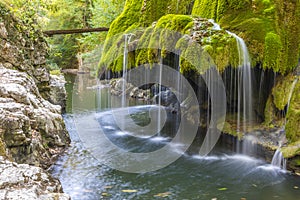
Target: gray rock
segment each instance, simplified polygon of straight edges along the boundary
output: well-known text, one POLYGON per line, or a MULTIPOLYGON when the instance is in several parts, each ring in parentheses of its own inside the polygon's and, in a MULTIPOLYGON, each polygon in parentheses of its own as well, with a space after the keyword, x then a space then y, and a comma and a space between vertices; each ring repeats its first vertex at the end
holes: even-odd
POLYGON ((4 39, 7 39, 7 35, 8 35, 5 25, 2 21, 0 24, 0 37, 4 39))
POLYGON ((61 110, 64 111, 65 111, 66 99, 66 92, 65 87, 64 87, 66 82, 65 79, 63 75, 58 76, 56 75, 50 75, 50 85, 49 99, 48 99, 52 104, 59 105, 61 106, 61 110))
POLYGON ((33 79, 24 73, 0 67, 0 122, 1 126, 0 131, 0 139, 7 149, 6 148, 5 156, 12 158, 15 162, 39 165, 49 165, 52 158, 58 154, 69 142, 68 134, 65 128, 61 114, 61 106, 57 105, 54 105, 42 98, 36 85, 33 79))
POLYGON ((24 164, 19 164, 5 160, 4 158, 0 156, 0 170, 1 174, 0 179, 0 199, 15 200, 28 200, 43 199, 47 200, 54 199, 68 200, 70 199, 69 195, 63 193, 61 185, 59 181, 53 178, 46 172, 41 168, 24 164))

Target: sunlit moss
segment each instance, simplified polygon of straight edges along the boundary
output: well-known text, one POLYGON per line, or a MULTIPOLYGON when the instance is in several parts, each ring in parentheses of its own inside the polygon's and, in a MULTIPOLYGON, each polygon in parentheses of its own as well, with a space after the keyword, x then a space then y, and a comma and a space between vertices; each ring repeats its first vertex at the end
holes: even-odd
POLYGON ((287 139, 291 142, 295 142, 300 140, 300 96, 300 83, 298 82, 292 92, 293 92, 287 114, 286 119, 287 120, 285 130, 286 128, 286 135, 287 139))
POLYGON ((282 48, 282 44, 279 36, 276 34, 272 32, 270 32, 266 35, 265 39, 265 43, 264 62, 263 64, 264 68, 273 69, 273 71, 278 72, 283 72, 283 70, 280 65, 279 59, 281 55, 282 48))
MULTIPOLYGON (((300 141, 298 141, 294 143, 291 143, 287 146, 282 147, 281 151, 282 151, 284 157, 286 158, 290 158, 295 156, 296 155, 300 155, 300 141)), ((297 166, 298 164, 300 167, 300 158, 297 162, 297 166)))
POLYGON ((284 110, 288 103, 289 97, 294 79, 293 75, 289 75, 276 80, 278 81, 277 82, 275 86, 273 87, 272 92, 273 100, 274 104, 278 110, 284 110))
POLYGON ((277 72, 284 74, 289 72, 295 68, 299 58, 300 28, 298 25, 300 22, 300 3, 296 1, 291 1, 287 2, 283 0, 267 0, 245 1, 231 0, 227 1, 223 0, 215 0, 211 1, 205 0, 196 0, 193 9, 193 15, 196 15, 207 18, 212 18, 218 21, 224 28, 236 33, 245 40, 251 55, 253 65, 263 63, 263 68, 270 68, 277 72), (276 50, 272 49, 271 45, 279 46, 282 53, 279 54, 275 62, 270 60, 276 50), (275 43, 271 44, 271 33, 278 35, 279 36, 273 39, 276 39, 275 43))

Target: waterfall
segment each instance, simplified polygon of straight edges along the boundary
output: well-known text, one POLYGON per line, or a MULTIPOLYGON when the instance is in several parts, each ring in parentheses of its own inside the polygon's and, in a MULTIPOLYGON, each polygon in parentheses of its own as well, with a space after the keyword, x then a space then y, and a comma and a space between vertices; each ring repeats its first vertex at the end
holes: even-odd
POLYGON ((238 111, 237 109, 238 114, 237 119, 237 131, 240 131, 246 132, 246 121, 250 122, 253 118, 252 113, 253 109, 252 108, 252 87, 251 68, 251 64, 247 47, 243 39, 238 36, 235 34, 228 31, 226 31, 227 33, 231 35, 236 39, 237 43, 238 50, 239 56, 239 65, 237 77, 238 83, 238 111), (243 125, 243 129, 241 130, 241 125, 243 125))
POLYGON ((160 54, 159 63, 159 79, 158 96, 159 94, 158 103, 158 108, 157 125, 157 132, 158 136, 160 136, 161 126, 161 106, 162 90, 162 73, 163 63, 163 59, 161 54, 161 50, 159 50, 159 56, 160 54))
MULTIPOLYGON (((283 138, 282 135, 279 139, 279 147, 276 151, 272 159, 272 160, 271 164, 275 166, 279 167, 285 170, 286 170, 286 160, 283 156, 281 151, 280 151, 282 143, 283 143, 286 138, 285 139, 285 134, 283 138)), ((290 105, 290 103, 294 89, 298 81, 298 78, 296 78, 293 82, 289 93, 287 105, 287 113, 290 105)), ((284 126, 286 126, 286 119, 285 117, 285 122, 284 126)))
MULTIPOLYGON (((237 89, 238 92, 237 97, 238 102, 237 105, 237 131, 239 132, 241 131, 246 132, 246 121, 250 122, 253 118, 252 114, 253 110, 252 105, 252 84, 251 67, 251 63, 249 54, 248 49, 244 40, 235 34, 229 31, 225 31, 236 39, 239 56, 239 65, 237 73, 231 73, 231 85, 235 88, 234 84, 236 83, 238 84, 237 89)), ((221 30, 221 27, 211 19, 209 20, 213 25, 213 30, 221 30)), ((232 90, 235 91, 235 89, 232 90)))
MULTIPOLYGON (((234 33, 227 31, 226 32, 230 35, 236 39, 237 46, 239 57, 239 65, 237 69, 231 69, 229 76, 230 79, 229 92, 232 96, 230 96, 230 102, 235 102, 230 107, 232 111, 237 113, 236 121, 237 129, 236 127, 237 132, 247 133, 247 126, 251 125, 251 122, 253 118, 252 97, 253 96, 252 91, 251 63, 249 53, 245 41, 234 33)), ((246 136, 243 141, 241 147, 239 141, 237 141, 236 148, 238 153, 247 154, 254 154, 256 146, 256 138, 246 136)), ((211 19, 212 20, 208 20, 213 24, 212 30, 221 30, 221 27, 211 19)))
POLYGON ((283 156, 281 151, 280 150, 281 148, 279 147, 276 151, 272 159, 271 165, 281 168, 285 170, 286 170, 286 160, 283 156))
POLYGON ((123 61, 123 65, 122 86, 122 98, 121 105, 122 107, 126 107, 126 76, 128 68, 128 44, 129 44, 131 39, 134 34, 130 34, 132 33, 128 34, 124 34, 124 48, 123 61))

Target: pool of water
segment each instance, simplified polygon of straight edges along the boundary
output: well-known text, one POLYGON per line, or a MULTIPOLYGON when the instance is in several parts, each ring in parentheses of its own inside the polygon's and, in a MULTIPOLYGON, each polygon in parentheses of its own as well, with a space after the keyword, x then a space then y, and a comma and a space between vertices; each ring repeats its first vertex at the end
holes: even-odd
MULTIPOLYGON (((273 199, 296 200, 300 198, 300 178, 273 166, 260 159, 234 153, 222 148, 217 148, 206 157, 202 157, 197 154, 183 152, 179 142, 173 146, 174 152, 179 155, 179 159, 169 165, 158 170, 141 173, 126 173, 113 168, 105 162, 115 155, 115 151, 110 151, 106 145, 97 145, 97 156, 87 141, 90 141, 82 135, 91 130, 91 122, 90 117, 95 118, 104 135, 95 139, 90 137, 91 143, 109 139, 115 145, 124 150, 137 153, 154 151, 167 145, 173 139, 163 132, 175 132, 178 127, 171 124, 177 119, 168 119, 166 128, 161 131, 161 135, 155 135, 148 137, 136 138, 129 132, 119 129, 110 111, 95 109, 95 100, 97 96, 94 90, 80 90, 76 90, 77 95, 73 96, 72 109, 73 113, 65 114, 64 119, 72 140, 71 146, 63 156, 52 166, 51 171, 54 176, 60 179, 64 190, 73 200, 112 199, 210 199, 232 200, 237 199, 269 200, 273 199), (88 128, 79 128, 78 124, 88 128)), ((132 106, 130 115, 140 123, 149 121, 146 114, 150 106, 132 106)))

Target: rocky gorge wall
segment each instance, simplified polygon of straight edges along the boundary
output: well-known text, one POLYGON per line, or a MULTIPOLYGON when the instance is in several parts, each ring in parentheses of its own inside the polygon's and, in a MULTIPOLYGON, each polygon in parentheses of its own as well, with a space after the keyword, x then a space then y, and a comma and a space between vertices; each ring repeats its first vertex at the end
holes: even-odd
POLYGON ((42 168, 47 169, 55 160, 60 153, 68 146, 70 140, 61 114, 65 99, 64 83, 58 81, 59 78, 50 75, 46 67, 47 45, 41 33, 13 16, 4 4, 0 3, 0 172, 1 176, 0 181, 0 199, 69 199, 68 195, 63 194, 59 181, 52 178, 42 168))
MULTIPOLYGON (((235 39, 224 30, 234 32, 245 41, 249 50, 254 78, 252 87, 256 88, 254 102, 255 116, 259 124, 255 128, 266 130, 271 130, 284 128, 286 132, 286 145, 282 150, 286 158, 294 158, 288 161, 296 166, 300 166, 298 159, 300 152, 299 105, 298 91, 299 85, 297 68, 300 55, 300 3, 296 0, 287 1, 281 0, 246 0, 242 1, 232 0, 226 1, 222 0, 170 1, 158 2, 154 0, 127 0, 123 12, 111 25, 105 44, 99 67, 99 76, 105 69, 115 75, 122 72, 124 48, 124 34, 134 33, 128 45, 128 69, 144 64, 157 63, 162 56, 164 64, 170 64, 175 58, 172 52, 180 51, 180 72, 190 79, 197 79, 204 71, 195 64, 204 61, 194 56, 196 52, 200 55, 206 52, 211 56, 220 73, 224 78, 228 72, 239 66, 239 56, 235 39), (214 22, 208 19, 212 19, 219 24, 221 28, 215 26, 214 22), (190 44, 197 42, 198 47, 190 44)), ((232 128, 225 130, 230 133, 232 128)))

